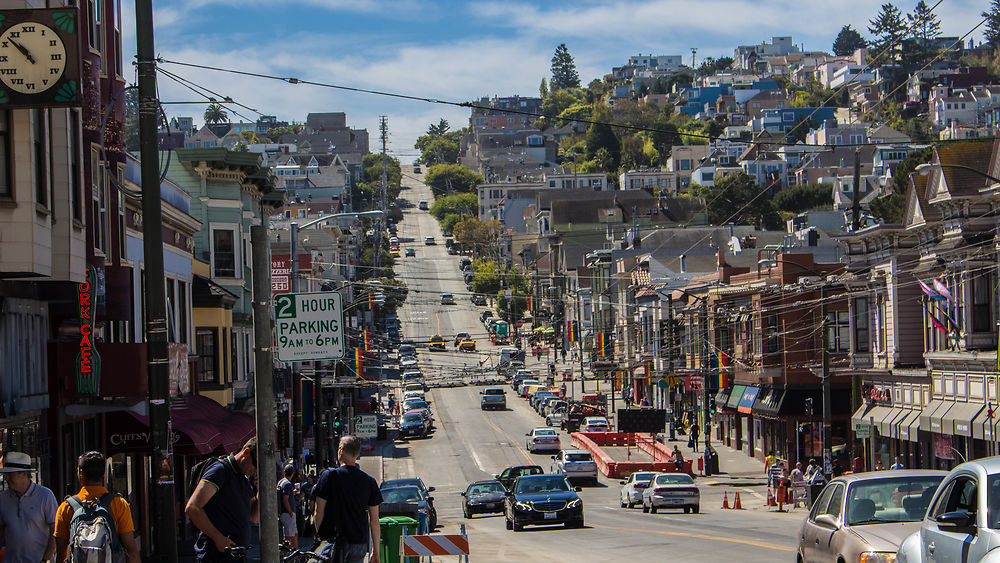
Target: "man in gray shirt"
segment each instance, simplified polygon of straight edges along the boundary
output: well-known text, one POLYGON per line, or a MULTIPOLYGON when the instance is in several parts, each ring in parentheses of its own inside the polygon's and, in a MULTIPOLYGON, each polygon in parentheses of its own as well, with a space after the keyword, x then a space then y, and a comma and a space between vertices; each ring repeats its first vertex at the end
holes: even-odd
POLYGON ((55 560, 56 550, 54 530, 58 504, 51 490, 41 485, 32 482, 31 475, 32 463, 29 455, 19 452, 7 452, 0 468, 7 488, 0 492, 0 527, 4 532, 6 540, 5 563, 35 563, 55 560))

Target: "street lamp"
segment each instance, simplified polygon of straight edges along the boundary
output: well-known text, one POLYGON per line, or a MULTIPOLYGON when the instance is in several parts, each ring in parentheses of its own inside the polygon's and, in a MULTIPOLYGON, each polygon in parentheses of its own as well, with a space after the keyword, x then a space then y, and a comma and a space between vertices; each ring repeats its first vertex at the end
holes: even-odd
MULTIPOLYGON (((828 315, 826 297, 826 283, 822 282, 819 286, 821 310, 822 365, 821 386, 822 412, 822 437, 825 473, 827 463, 832 464, 832 413, 831 398, 832 394, 829 370, 830 366, 829 351, 829 336, 826 324, 828 315)), ((821 278, 825 278, 831 274, 820 272, 810 267, 794 262, 777 259, 763 259, 758 262, 758 275, 762 266, 769 268, 778 263, 788 264, 797 267, 821 278)))
POLYGON ((921 163, 913 170, 921 175, 928 175, 933 168, 952 168, 959 169, 975 173, 995 183, 1000 183, 1000 179, 997 178, 987 173, 972 167, 958 164, 941 164, 921 163))

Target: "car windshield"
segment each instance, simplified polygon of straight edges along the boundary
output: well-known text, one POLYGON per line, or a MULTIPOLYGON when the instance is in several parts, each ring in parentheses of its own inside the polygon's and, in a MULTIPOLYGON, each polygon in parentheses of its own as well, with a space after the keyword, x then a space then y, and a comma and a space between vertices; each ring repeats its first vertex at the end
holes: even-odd
POLYGON ((655 475, 655 473, 634 473, 633 476, 633 482, 649 482, 655 475))
POLYGON ((589 418, 586 420, 586 424, 591 425, 607 425, 607 421, 605 419, 601 418, 589 418))
POLYGON ((568 453, 565 457, 566 461, 573 462, 587 462, 592 461, 591 454, 587 453, 568 453))
POLYGON ((384 482, 380 488, 383 490, 411 486, 423 489, 422 483, 417 479, 397 479, 384 482))
POLYGON ((491 483, 482 483, 471 486, 467 494, 470 496, 475 495, 497 493, 503 493, 504 489, 502 484, 498 482, 493 482, 491 483))
POLYGON ((525 479, 520 479, 517 483, 515 493, 544 493, 567 492, 570 490, 565 478, 560 476, 546 476, 537 478, 525 479))
POLYGON ((387 503, 418 503, 424 500, 420 490, 416 487, 401 487, 399 488, 388 489, 382 491, 383 501, 387 503))
POLYGON ((930 500, 943 477, 938 476, 924 477, 915 477, 911 476, 861 480, 849 485, 847 508, 847 525, 873 524, 891 522, 915 522, 923 518, 930 500))
POLYGON ((555 430, 547 429, 537 429, 534 431, 534 435, 539 436, 555 436, 556 434, 555 430))
POLYGON ((504 390, 499 388, 489 388, 484 390, 484 394, 487 395, 501 395, 505 394, 504 390))
POLYGON ((679 474, 660 475, 656 477, 655 483, 658 485, 687 484, 693 484, 693 480, 689 475, 678 473, 679 474))
POLYGON ((405 404, 406 407, 411 410, 416 410, 426 408, 429 406, 425 401, 419 400, 407 400, 405 404))
POLYGON ((422 415, 418 413, 407 413, 403 415, 402 422, 407 423, 422 422, 422 415))

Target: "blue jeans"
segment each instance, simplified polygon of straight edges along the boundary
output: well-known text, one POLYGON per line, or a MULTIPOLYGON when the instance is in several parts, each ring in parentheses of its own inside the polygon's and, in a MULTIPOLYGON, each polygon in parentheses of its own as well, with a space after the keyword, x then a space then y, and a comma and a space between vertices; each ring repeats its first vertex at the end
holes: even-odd
POLYGON ((343 563, 363 563, 364 559, 368 552, 368 543, 363 544, 346 544, 343 548, 343 563))

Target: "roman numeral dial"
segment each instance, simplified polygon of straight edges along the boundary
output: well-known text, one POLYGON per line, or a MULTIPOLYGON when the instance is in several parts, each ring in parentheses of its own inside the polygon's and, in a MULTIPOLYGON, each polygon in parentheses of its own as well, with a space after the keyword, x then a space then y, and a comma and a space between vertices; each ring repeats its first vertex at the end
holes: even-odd
POLYGON ((66 67, 66 47, 61 38, 53 29, 43 24, 34 22, 14 23, 0 34, 0 81, 12 90, 24 94, 32 94, 45 91, 55 86, 61 77, 66 67))

